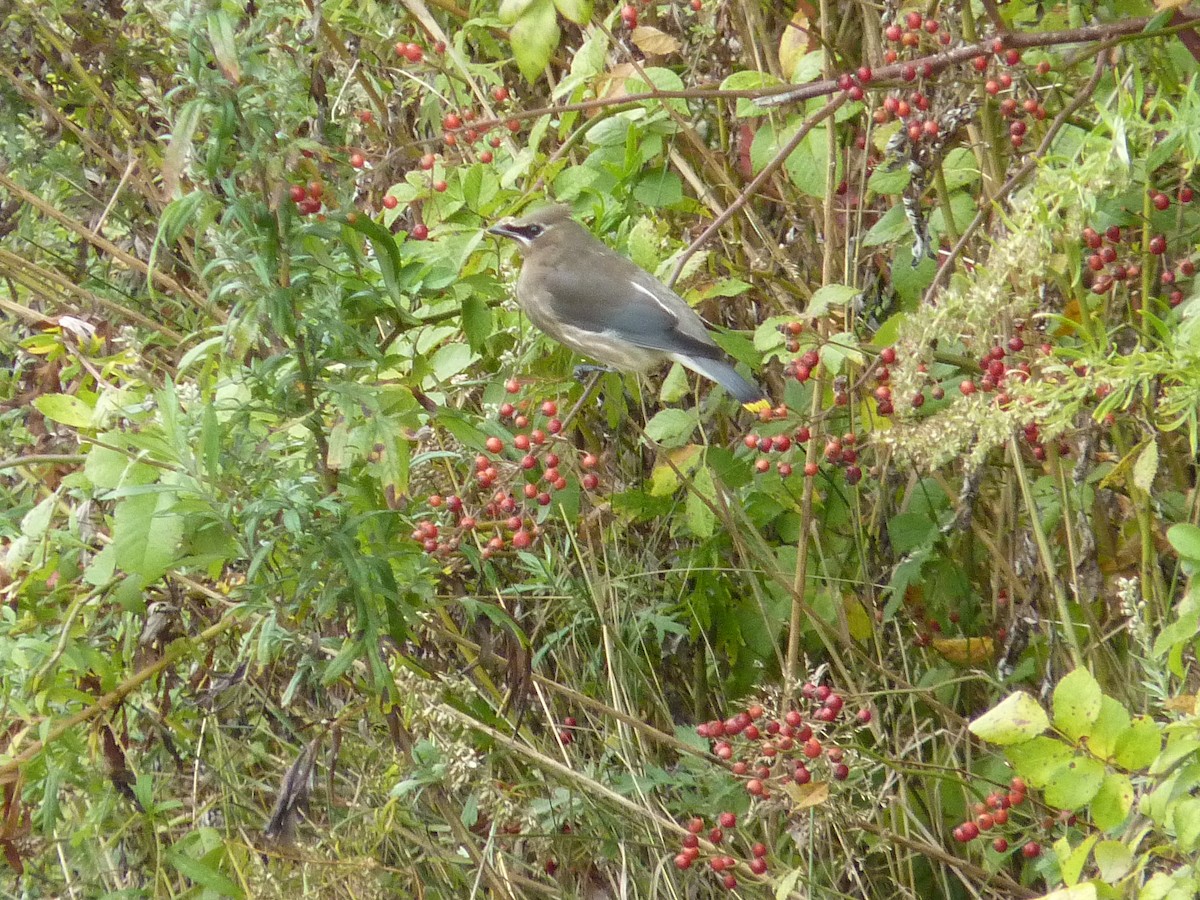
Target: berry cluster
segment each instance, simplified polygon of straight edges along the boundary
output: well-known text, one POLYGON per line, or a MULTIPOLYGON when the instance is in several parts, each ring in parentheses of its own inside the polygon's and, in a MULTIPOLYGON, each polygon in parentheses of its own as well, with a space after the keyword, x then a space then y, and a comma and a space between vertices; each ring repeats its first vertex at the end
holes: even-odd
MULTIPOLYGON (((681 870, 688 870, 700 856, 699 836, 705 831, 706 824, 703 818, 695 815, 686 825, 688 834, 683 837, 680 851, 674 858, 675 866, 681 870)), ((725 854, 714 854, 709 858, 710 870, 719 876, 723 887, 732 891, 739 885, 733 871, 739 863, 733 856, 725 854)), ((714 825, 705 836, 712 845, 719 846, 725 842, 727 832, 736 827, 738 818, 735 813, 728 811, 719 814, 714 825)), ((766 858, 767 848, 765 844, 758 842, 752 846, 747 866, 755 875, 764 875, 768 869, 766 858)))
MULTIPOLYGON (((953 828, 952 836, 959 843, 968 843, 1009 824, 1009 810, 1022 805, 1026 798, 1026 785, 1022 778, 1014 777, 1007 792, 993 792, 984 801, 974 805, 974 817, 953 828)), ((1038 857, 1043 849, 1037 841, 1029 840, 1022 845, 1021 852, 1024 858, 1031 859, 1038 857)), ((996 853, 1007 853, 1010 848, 1009 838, 1003 836, 995 836, 990 844, 996 853)))
MULTIPOLYGON (((563 429, 556 402, 548 400, 539 405, 540 415, 546 419, 539 427, 531 427, 529 399, 514 404, 506 401, 498 409, 498 419, 516 430, 509 440, 494 435, 486 439, 483 452, 474 457, 474 492, 466 500, 457 494, 447 497, 434 493, 427 500, 433 515, 417 522, 411 535, 429 554, 450 555, 457 552, 466 533, 491 532, 480 554, 486 560, 507 549, 527 550, 542 533, 534 510, 551 505, 554 493, 569 487, 567 463, 558 453, 569 446, 560 436, 563 429), (434 521, 443 509, 453 516, 453 522, 434 521), (477 513, 468 512, 468 502, 476 507, 477 513)), ((600 487, 597 456, 589 452, 579 453, 570 447, 578 483, 588 492, 600 487)), ((506 383, 506 391, 516 394, 521 387, 513 378, 506 383)))
POLYGON ((314 215, 320 213, 323 208, 324 185, 321 181, 313 180, 306 185, 294 184, 289 189, 289 195, 299 212, 304 215, 314 215))
MULTIPOLYGON (((807 785, 813 778, 812 766, 824 756, 830 777, 837 782, 849 778, 850 770, 844 749, 830 742, 830 730, 842 716, 845 699, 826 685, 805 684, 801 695, 812 704, 807 717, 798 709, 790 709, 780 718, 771 719, 760 725, 765 712, 761 704, 755 704, 725 720, 714 720, 697 726, 697 734, 712 741, 712 754, 727 763, 732 774, 744 779, 744 788, 751 797, 765 801, 771 796, 772 785, 779 787, 788 784, 807 785)), ((871 721, 871 711, 863 707, 854 717, 860 725, 871 721)))

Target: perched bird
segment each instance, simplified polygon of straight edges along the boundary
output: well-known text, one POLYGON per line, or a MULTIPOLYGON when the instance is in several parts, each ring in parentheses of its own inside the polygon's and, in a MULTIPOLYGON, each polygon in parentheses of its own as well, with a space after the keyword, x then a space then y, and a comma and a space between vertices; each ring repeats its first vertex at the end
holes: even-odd
POLYGON ((488 229, 489 233, 516 240, 525 259, 516 286, 516 299, 532 322, 542 331, 574 351, 619 370, 642 372, 671 359, 722 386, 749 410, 756 413, 770 406, 762 390, 736 372, 730 358, 715 344, 701 318, 677 294, 629 260, 613 251, 571 218, 569 207, 557 205, 539 209, 515 220, 502 222, 488 229))

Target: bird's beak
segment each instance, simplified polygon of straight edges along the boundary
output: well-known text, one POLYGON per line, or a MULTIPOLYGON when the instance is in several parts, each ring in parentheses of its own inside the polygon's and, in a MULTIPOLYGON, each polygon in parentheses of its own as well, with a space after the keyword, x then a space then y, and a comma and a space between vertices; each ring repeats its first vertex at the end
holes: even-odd
POLYGON ((501 222, 488 228, 487 233, 499 236, 516 239, 518 235, 511 227, 512 222, 501 222))

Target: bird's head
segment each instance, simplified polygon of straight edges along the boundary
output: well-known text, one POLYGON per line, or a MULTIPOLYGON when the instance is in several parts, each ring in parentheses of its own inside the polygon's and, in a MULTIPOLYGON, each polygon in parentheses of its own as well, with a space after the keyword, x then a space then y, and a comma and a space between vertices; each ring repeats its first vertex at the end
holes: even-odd
POLYGON ((487 229, 488 233, 514 239, 523 253, 538 247, 548 247, 558 242, 556 238, 562 236, 579 227, 571 217, 571 209, 564 205, 552 205, 539 208, 519 218, 503 221, 487 229))

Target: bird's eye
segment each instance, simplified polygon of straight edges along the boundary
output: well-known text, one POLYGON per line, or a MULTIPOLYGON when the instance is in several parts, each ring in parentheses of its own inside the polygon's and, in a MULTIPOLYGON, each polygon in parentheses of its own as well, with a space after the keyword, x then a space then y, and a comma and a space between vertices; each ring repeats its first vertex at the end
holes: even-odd
POLYGON ((526 233, 529 238, 535 238, 541 235, 544 231, 543 226, 536 224, 531 224, 526 227, 526 233))

